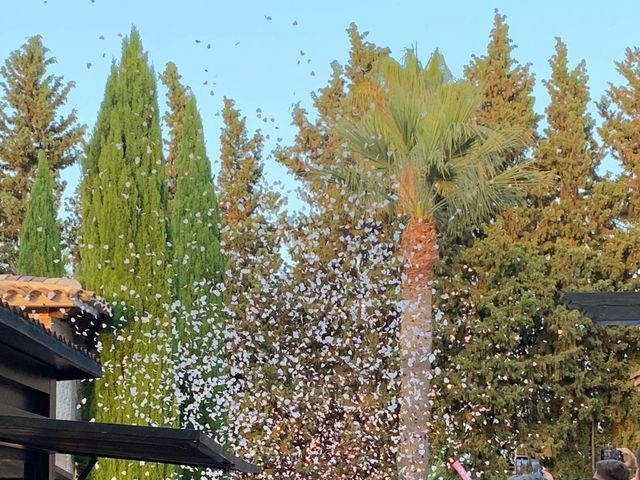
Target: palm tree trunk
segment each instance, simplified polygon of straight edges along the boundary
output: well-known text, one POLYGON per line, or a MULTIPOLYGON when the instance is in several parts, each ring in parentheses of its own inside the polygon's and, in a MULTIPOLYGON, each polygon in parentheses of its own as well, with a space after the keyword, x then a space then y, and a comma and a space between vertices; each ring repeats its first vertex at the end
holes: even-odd
POLYGON ((402 242, 403 264, 403 293, 404 307, 401 320, 399 341, 401 374, 400 408, 399 419, 400 438, 399 449, 399 480, 424 480, 427 474, 428 462, 427 424, 429 417, 430 364, 429 357, 432 352, 432 294, 430 282, 433 276, 433 268, 438 259, 436 230, 432 218, 423 218, 411 217, 403 233, 402 242))

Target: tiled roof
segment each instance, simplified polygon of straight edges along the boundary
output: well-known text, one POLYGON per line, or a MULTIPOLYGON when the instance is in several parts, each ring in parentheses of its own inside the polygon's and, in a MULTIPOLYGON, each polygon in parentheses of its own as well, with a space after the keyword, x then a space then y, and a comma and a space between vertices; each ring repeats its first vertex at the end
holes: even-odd
POLYGON ((84 290, 77 280, 66 278, 52 278, 3 274, 0 277, 0 300, 7 305, 28 308, 43 308, 58 309, 64 312, 67 309, 79 309, 96 317, 108 310, 96 297, 94 292, 84 290))
MULTIPOLYGON (((99 358, 90 350, 84 346, 75 343, 44 326, 38 321, 33 319, 21 309, 10 305, 0 299, 0 330, 3 328, 10 328, 12 333, 15 333, 27 338, 32 341, 38 341, 42 344, 46 344, 51 345, 58 344, 62 352, 66 355, 70 355, 70 352, 76 352, 87 358, 92 360, 96 365, 94 367, 99 369, 99 358), (42 342, 47 338, 51 340, 42 342)), ((0 341, 6 340, 6 331, 0 341)))

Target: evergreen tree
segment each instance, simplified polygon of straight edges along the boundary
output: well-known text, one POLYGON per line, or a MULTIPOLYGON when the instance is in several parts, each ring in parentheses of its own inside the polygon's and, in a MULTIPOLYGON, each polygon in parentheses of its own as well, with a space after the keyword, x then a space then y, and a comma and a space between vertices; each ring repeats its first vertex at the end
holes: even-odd
MULTIPOLYGON (((106 368, 104 377, 96 382, 93 395, 94 415, 98 421, 133 424, 174 425, 171 353, 171 325, 166 314, 169 302, 168 283, 170 272, 167 245, 165 165, 163 159, 155 76, 143 51, 138 32, 134 29, 124 41, 121 62, 113 65, 95 128, 87 149, 81 188, 82 214, 81 278, 84 285, 102 295, 113 306, 114 322, 100 337, 102 361, 106 368)), ((168 476, 172 470, 169 466, 117 462, 111 460, 101 462, 101 468, 94 473, 94 478, 111 480, 126 471, 126 477, 160 479, 168 476)))
MULTIPOLYGON (((225 281, 224 298, 225 320, 232 339, 226 343, 225 353, 228 365, 236 373, 231 376, 228 387, 231 397, 230 404, 235 406, 230 425, 232 435, 240 445, 255 447, 265 440, 263 429, 247 427, 247 412, 257 412, 253 419, 269 417, 273 414, 272 405, 254 401, 256 392, 270 392, 283 380, 265 367, 264 358, 272 358, 276 352, 271 344, 257 349, 256 338, 280 338, 280 326, 273 315, 276 303, 270 290, 281 287, 281 283, 275 280, 281 267, 280 247, 281 233, 278 227, 280 198, 263 183, 263 171, 262 154, 263 138, 259 131, 249 136, 246 120, 235 107, 233 100, 225 98, 222 116, 225 123, 220 135, 221 149, 220 156, 221 166, 217 188, 223 226, 222 234, 225 263, 225 281)), ((257 461, 267 463, 270 453, 267 449, 257 461)))
POLYGON ((14 269, 16 274, 49 277, 61 277, 64 273, 64 267, 61 256, 59 227, 56 216, 56 208, 53 194, 54 182, 44 151, 40 151, 38 155, 39 161, 35 179, 29 200, 24 223, 21 230, 19 255, 14 269))
POLYGON ((56 200, 64 185, 58 178, 59 170, 75 162, 84 131, 83 127, 77 125, 75 109, 66 115, 61 115, 59 110, 66 104, 69 93, 74 86, 73 82, 64 82, 62 77, 49 74, 47 69, 57 61, 49 56, 40 36, 30 37, 21 48, 13 52, 0 70, 2 97, 0 105, 0 269, 5 270, 15 259, 20 229, 24 221, 27 204, 27 194, 31 189, 38 162, 38 151, 44 151, 53 172, 56 200))
POLYGON ((277 157, 279 161, 289 168, 294 175, 302 180, 306 180, 311 191, 319 194, 314 202, 321 202, 325 192, 340 191, 331 183, 308 182, 308 175, 316 169, 336 167, 342 161, 350 162, 343 145, 344 141, 334 129, 341 118, 358 117, 369 108, 373 95, 371 86, 377 84, 374 73, 374 67, 380 59, 389 56, 389 50, 378 46, 366 40, 367 33, 361 34, 354 23, 347 29, 351 45, 349 63, 344 67, 335 62, 331 65, 333 71, 328 85, 312 96, 318 116, 313 123, 307 118, 307 112, 298 106, 293 112, 293 124, 299 130, 293 146, 278 152, 277 157))
POLYGON ((544 138, 537 147, 536 160, 540 168, 551 173, 555 179, 551 184, 552 191, 546 195, 552 199, 559 197, 561 202, 575 202, 584 196, 585 191, 590 190, 596 178, 596 170, 600 159, 597 150, 597 146, 593 137, 594 121, 586 111, 590 99, 587 84, 588 78, 584 61, 580 62, 573 70, 569 70, 567 62, 567 46, 558 38, 556 44, 556 54, 550 59, 551 75, 550 80, 543 82, 550 96, 550 102, 545 111, 547 122, 544 138))
MULTIPOLYGON (((172 218, 175 296, 179 300, 177 348, 178 356, 185 364, 185 371, 180 380, 179 387, 184 396, 180 406, 181 427, 202 429, 224 445, 227 437, 226 417, 223 384, 223 315, 220 293, 224 268, 220 245, 220 216, 212 179, 210 163, 206 154, 202 122, 194 99, 192 95, 187 97, 175 160, 176 179, 172 218)), ((202 478, 203 474, 185 470, 181 478, 202 478)))
MULTIPOLYGON (((616 62, 618 72, 624 80, 624 85, 612 85, 598 104, 599 111, 603 118, 599 133, 606 150, 621 163, 622 172, 615 182, 607 181, 608 188, 598 192, 599 209, 591 208, 592 222, 602 222, 594 215, 601 212, 618 211, 619 227, 615 236, 606 237, 600 246, 603 259, 616 258, 623 264, 613 275, 624 276, 627 284, 616 286, 616 290, 637 290, 637 283, 640 270, 640 191, 637 184, 640 171, 640 137, 638 133, 640 122, 640 48, 627 48, 624 60, 616 62)), ((640 443, 640 435, 634 422, 627 421, 638 415, 637 395, 629 381, 629 372, 635 371, 640 365, 640 332, 635 328, 623 329, 606 329, 602 333, 603 343, 607 348, 607 363, 602 366, 607 369, 610 389, 606 398, 608 402, 602 419, 600 439, 612 438, 617 442, 634 445, 640 443)))
POLYGON ((192 307, 197 296, 193 290, 194 284, 204 279, 218 284, 222 279, 223 264, 220 248, 220 217, 217 200, 213 185, 210 163, 206 154, 202 124, 196 105, 195 97, 190 96, 187 101, 182 129, 181 138, 176 157, 176 170, 177 178, 174 202, 175 209, 172 217, 173 243, 175 263, 175 289, 177 297, 187 309, 192 307))
POLYGON ((272 223, 277 220, 280 198, 277 194, 267 191, 263 182, 263 165, 262 158, 263 138, 259 130, 249 138, 245 119, 235 107, 233 100, 225 98, 222 115, 224 124, 220 137, 221 147, 220 157, 221 169, 218 178, 218 186, 221 215, 224 226, 223 232, 227 273, 226 292, 226 305, 238 319, 243 317, 243 310, 247 305, 241 300, 232 306, 231 301, 233 297, 240 298, 249 293, 259 286, 260 282, 259 278, 264 278, 279 269, 279 256, 277 252, 279 240, 272 223))
POLYGON ((164 142, 168 145, 168 153, 166 163, 168 192, 169 198, 169 211, 171 212, 171 204, 175 195, 176 181, 177 176, 176 169, 176 165, 178 150, 182 136, 184 117, 188 99, 187 89, 180 82, 181 76, 178 71, 176 65, 172 62, 168 62, 164 72, 161 76, 161 80, 167 89, 167 97, 169 109, 163 118, 169 129, 170 135, 170 139, 164 142))
POLYGON ((609 152, 622 164, 623 172, 620 179, 621 185, 627 193, 627 217, 636 221, 640 215, 640 190, 637 183, 640 173, 640 108, 640 48, 628 48, 625 53, 625 60, 616 63, 618 73, 625 79, 625 85, 617 86, 611 85, 609 89, 598 105, 600 113, 604 120, 599 133, 609 152))
POLYGON ((233 100, 225 98, 223 113, 224 128, 220 135, 221 147, 221 170, 218 180, 221 210, 226 226, 234 230, 240 228, 242 223, 252 216, 258 208, 260 199, 259 182, 262 177, 263 167, 261 159, 263 142, 263 138, 259 131, 255 133, 251 139, 248 138, 246 123, 246 119, 241 117, 239 111, 235 109, 233 100))
POLYGON ((551 101, 545 111, 548 125, 536 151, 536 162, 550 174, 550 181, 531 190, 530 205, 511 211, 507 218, 498 218, 493 225, 486 226, 473 245, 444 260, 440 266, 442 278, 438 284, 438 308, 443 318, 437 366, 443 372, 438 381, 438 431, 448 431, 448 437, 440 436, 439 443, 448 455, 468 454, 476 472, 484 471, 488 478, 502 478, 509 473, 508 460, 516 450, 542 456, 548 468, 562 476, 583 475, 591 450, 591 427, 600 426, 617 439, 629 440, 618 430, 621 410, 612 403, 612 399, 629 408, 629 387, 625 372, 634 366, 634 345, 621 346, 605 331, 597 331, 592 322, 559 304, 559 292, 627 289, 638 281, 631 278, 627 259, 637 241, 631 233, 618 231, 615 224, 623 209, 618 187, 606 178, 598 178, 595 171, 601 157, 593 136, 593 120, 587 110, 589 95, 584 61, 571 70, 568 65, 566 46, 559 39, 551 62, 551 78, 545 82, 551 101), (623 366, 612 366, 626 354, 623 366))
MULTIPOLYGON (((388 299, 395 296, 393 282, 400 274, 379 258, 369 242, 373 236, 382 249, 395 248, 394 237, 396 221, 381 209, 368 210, 357 203, 353 192, 333 182, 315 182, 316 172, 354 164, 354 160, 345 147, 345 142, 335 129, 340 120, 359 117, 368 110, 376 92, 371 85, 377 85, 375 70, 379 60, 389 55, 389 50, 370 43, 353 23, 348 29, 351 51, 346 65, 332 64, 333 71, 328 84, 312 96, 314 104, 313 120, 299 107, 294 110, 293 122, 298 132, 293 146, 276 152, 276 158, 306 185, 301 195, 313 208, 308 215, 300 214, 287 226, 286 235, 293 242, 291 280, 286 295, 298 295, 302 291, 308 292, 309 305, 295 308, 292 317, 299 320, 289 322, 295 330, 282 333, 305 338, 303 362, 308 373, 298 395, 295 388, 282 389, 294 395, 289 399, 303 414, 305 429, 292 428, 288 419, 275 432, 288 443, 310 452, 321 461, 310 469, 306 466, 311 460, 290 451, 279 453, 275 439, 272 451, 280 459, 273 471, 282 475, 292 472, 305 472, 307 478, 359 478, 382 479, 397 475, 395 448, 397 440, 397 381, 393 373, 397 361, 394 336, 389 336, 397 322, 396 304, 388 299), (321 340, 326 334, 332 338, 331 353, 335 359, 350 359, 335 363, 327 360, 327 346, 321 340), (378 289, 375 302, 363 300, 372 286, 378 289), (369 365, 356 380, 353 365, 369 365), (329 473, 319 465, 330 461, 333 467, 329 473), (337 311, 328 316, 322 312, 336 308, 330 301, 338 303, 337 311), (316 297, 317 282, 324 286, 316 297), (365 277, 358 276, 357 272, 368 272, 365 277), (375 367, 368 362, 376 357, 375 367), (351 458, 363 459, 354 464, 351 458)), ((285 338, 280 344, 290 346, 292 358, 300 358, 300 341, 287 342, 285 338)))
POLYGON ((472 62, 465 69, 465 76, 479 86, 483 92, 483 101, 481 109, 478 115, 481 123, 492 128, 502 125, 509 125, 521 127, 527 136, 532 142, 513 152, 514 157, 518 157, 535 143, 537 123, 540 117, 533 111, 534 99, 533 95, 534 75, 529 71, 530 64, 521 65, 512 56, 515 46, 509 36, 509 28, 505 16, 496 11, 494 18, 494 26, 491 33, 486 55, 472 58, 472 62))

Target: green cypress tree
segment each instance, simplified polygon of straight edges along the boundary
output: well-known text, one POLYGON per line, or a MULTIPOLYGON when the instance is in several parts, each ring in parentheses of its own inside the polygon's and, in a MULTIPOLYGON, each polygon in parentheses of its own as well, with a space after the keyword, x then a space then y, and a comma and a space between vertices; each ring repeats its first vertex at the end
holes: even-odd
POLYGON ((195 283, 204 279, 216 283, 222 282, 223 262, 220 252, 220 215, 212 178, 210 163, 206 154, 202 124, 196 105, 195 97, 190 96, 187 100, 180 142, 177 151, 175 168, 177 177, 172 219, 173 243, 175 263, 175 289, 177 297, 186 308, 192 308, 197 296, 193 289, 195 283))
POLYGON ((0 269, 6 270, 16 259, 17 245, 27 206, 27 194, 31 188, 38 161, 38 153, 41 149, 46 154, 54 179, 56 206, 64 184, 58 178, 58 171, 76 161, 85 128, 78 125, 75 110, 65 115, 60 114, 60 108, 66 104, 69 93, 74 86, 73 82, 65 82, 61 76, 52 75, 47 71, 56 61, 44 46, 40 36, 33 36, 22 47, 12 53, 0 70, 2 98, 0 104, 0 269))
MULTIPOLYGON (((185 396, 180 406, 182 427, 203 429, 224 445, 227 437, 226 412, 222 411, 224 403, 223 392, 223 316, 220 292, 224 270, 223 259, 220 249, 220 216, 212 178, 210 162, 206 154, 202 123, 196 104, 195 96, 187 96, 175 159, 176 182, 172 216, 175 294, 180 303, 178 318, 178 354, 181 359, 189 359, 179 387, 185 396)), ((202 478, 203 474, 185 470, 181 478, 202 478)))
POLYGON ((49 277, 61 277, 64 273, 64 267, 61 255, 59 226, 57 220, 55 202, 53 194, 54 182, 44 151, 40 151, 38 155, 39 159, 38 167, 29 200, 24 223, 21 230, 18 260, 14 269, 16 274, 49 277))
MULTIPOLYGON (((120 63, 112 67, 95 129, 87 150, 81 187, 82 207, 81 279, 86 287, 95 290, 114 306, 114 322, 100 337, 105 375, 95 385, 93 395, 94 415, 98 421, 150 425, 173 425, 175 415, 173 401, 171 351, 171 324, 168 317, 170 261, 167 251, 166 191, 165 174, 155 76, 144 53, 138 32, 133 28, 130 36, 124 40, 120 63)), ((166 466, 110 461, 101 461, 101 468, 95 472, 94 479, 109 479, 121 476, 124 470, 129 478, 167 478, 173 468, 166 466)))
POLYGON ((82 193, 83 197, 83 218, 82 275, 84 284, 108 297, 118 297, 121 285, 142 285, 147 293, 132 296, 128 301, 141 310, 149 308, 161 310, 154 298, 156 293, 167 293, 166 246, 166 191, 155 77, 143 52, 138 32, 134 29, 124 42, 121 63, 113 66, 95 129, 88 147, 83 169, 82 193))

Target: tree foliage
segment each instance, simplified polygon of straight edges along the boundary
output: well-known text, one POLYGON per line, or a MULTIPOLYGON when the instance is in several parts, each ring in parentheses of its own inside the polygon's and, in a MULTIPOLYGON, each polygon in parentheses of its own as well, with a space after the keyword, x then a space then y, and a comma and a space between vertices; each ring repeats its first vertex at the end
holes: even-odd
MULTIPOLYGON (((104 377, 96 382, 93 398, 95 418, 99 421, 149 425, 173 425, 174 419, 170 334, 171 325, 168 319, 170 260, 167 250, 167 229, 165 163, 163 158, 155 75, 149 66, 137 31, 133 29, 123 43, 121 61, 113 65, 95 128, 87 148, 81 188, 82 208, 81 280, 85 287, 96 291, 114 307, 113 323, 100 335, 102 363, 106 366, 104 377)), ((126 470, 129 477, 165 478, 171 471, 170 466, 146 465, 109 460, 101 462, 101 467, 93 476, 98 479, 110 479, 126 470)))
MULTIPOLYGON (((292 119, 297 135, 290 146, 276 149, 274 157, 300 182, 300 196, 309 208, 285 213, 284 201, 269 182, 263 133, 253 132, 233 100, 224 98, 219 175, 215 186, 196 100, 171 61, 160 78, 168 90, 167 136, 163 145, 155 79, 135 28, 124 42, 121 59, 112 65, 97 121, 84 153, 79 199, 73 198, 81 225, 68 218, 64 242, 79 256, 78 275, 86 288, 97 291, 113 309, 113 320, 102 326, 98 344, 106 373, 89 394, 89 416, 99 421, 203 429, 238 455, 262 465, 261 479, 397 479, 399 452, 403 452, 403 413, 410 369, 424 388, 425 401, 417 405, 418 447, 427 433, 435 478, 447 475, 446 460, 459 457, 472 472, 492 480, 509 476, 515 451, 539 457, 556 478, 587 476, 591 451, 607 444, 635 447, 640 439, 634 420, 640 413, 630 373, 640 370, 640 334, 636 329, 600 328, 560 303, 561 291, 627 291, 640 288, 640 191, 636 183, 640 170, 640 49, 628 49, 617 67, 623 81, 611 85, 597 107, 603 120, 596 139, 585 61, 572 62, 566 45, 558 38, 544 85, 550 99, 542 116, 534 110, 532 65, 518 62, 505 15, 496 12, 486 51, 471 60, 458 81, 437 52, 424 68, 411 50, 403 61, 372 42, 352 24, 347 30, 350 50, 346 64, 333 63, 327 85, 312 94, 312 109, 295 106, 292 119), (433 328, 433 343, 405 343, 412 308, 427 333, 433 328), (621 176, 600 175, 598 168, 605 152, 621 163, 621 176)), ((83 132, 73 112, 63 115, 73 84, 48 73, 54 62, 39 37, 32 37, 4 63, 0 85, 0 270, 15 266, 17 274, 63 276, 56 211, 62 185, 58 172, 75 161, 83 132)), ((104 460, 93 478, 214 478, 213 472, 104 460)))
POLYGON ((640 76, 640 48, 628 48, 625 53, 625 59, 616 63, 618 73, 623 77, 625 84, 617 86, 612 85, 598 104, 600 113, 604 120, 599 132, 609 152, 622 164, 623 172, 619 182, 627 192, 628 200, 628 209, 627 216, 633 220, 637 220, 640 209, 640 192, 637 186, 637 179, 640 172, 640 117, 638 113, 640 109, 640 87, 638 83, 640 76))
POLYGON ((276 152, 276 158, 306 185, 301 196, 315 207, 308 215, 302 214, 290 220, 285 228, 289 255, 293 263, 288 282, 280 285, 275 298, 284 300, 273 305, 275 311, 290 310, 278 324, 283 326, 278 347, 286 346, 287 365, 295 382, 294 387, 280 390, 290 402, 271 412, 283 420, 266 441, 273 446, 265 453, 278 456, 274 474, 286 475, 294 471, 297 478, 389 478, 397 473, 394 451, 397 441, 397 381, 393 372, 397 366, 396 341, 392 334, 397 318, 396 290, 399 266, 395 255, 394 228, 382 228, 388 222, 397 225, 386 208, 366 209, 349 190, 332 182, 316 182, 313 177, 317 171, 352 164, 354 160, 344 145, 344 140, 335 128, 340 119, 358 117, 367 109, 373 68, 379 59, 389 55, 389 50, 372 44, 353 24, 347 29, 351 47, 348 63, 344 66, 334 62, 328 84, 312 95, 314 110, 310 115, 298 105, 292 119, 298 133, 292 146, 276 152), (295 421, 301 417, 306 429, 291 428, 295 421), (306 364, 308 374, 295 365, 294 360, 306 364), (301 292, 306 292, 300 301, 294 300, 301 292), (378 249, 369 243, 375 236, 378 249), (291 418, 290 410, 296 410, 296 417, 291 418), (333 465, 328 472, 323 464, 333 465), (282 451, 282 445, 294 446, 282 451))
POLYGON ((214 189, 210 163, 206 152, 201 118, 196 106, 195 98, 191 95, 187 101, 182 128, 181 138, 177 151, 175 167, 176 171, 176 190, 174 200, 174 211, 172 215, 173 246, 176 296, 185 308, 190 309, 197 297, 194 291, 194 284, 203 280, 209 281, 216 285, 222 281, 223 269, 223 261, 220 251, 220 217, 217 198, 214 189))
POLYGON ((534 102, 533 89, 535 80, 534 76, 530 71, 531 64, 522 65, 513 58, 512 54, 516 47, 509 36, 509 28, 505 16, 496 11, 486 55, 473 57, 471 62, 465 69, 465 76, 481 89, 483 97, 482 104, 478 114, 479 119, 482 124, 491 127, 511 125, 522 128, 529 141, 512 152, 514 159, 522 155, 526 149, 531 147, 535 142, 537 134, 537 126, 540 116, 533 111, 534 102))
POLYGON ((59 225, 57 220, 56 209, 53 191, 54 181, 44 152, 40 151, 38 167, 29 200, 24 222, 20 234, 19 254, 14 270, 17 275, 30 275, 42 277, 61 277, 64 273, 64 264, 61 254, 59 225))
MULTIPOLYGON (((217 200, 212 179, 210 163, 206 153, 202 123, 194 96, 188 96, 175 163, 176 181, 172 217, 174 269, 174 286, 175 298, 179 301, 176 339, 178 357, 186 363, 184 375, 179 380, 179 387, 185 397, 180 401, 181 427, 203 429, 223 444, 226 443, 226 415, 221 407, 225 402, 221 399, 224 369, 223 364, 223 313, 221 305, 221 290, 224 268, 220 245, 220 218, 217 200)), ((197 478, 189 476, 184 471, 183 478, 197 478)))
POLYGON ((76 161, 85 127, 78 126, 75 110, 63 115, 60 111, 66 104, 74 82, 64 82, 63 78, 49 73, 49 69, 56 61, 44 46, 40 36, 30 37, 21 48, 11 53, 0 70, 2 98, 0 105, 0 268, 5 270, 16 259, 17 245, 21 227, 25 219, 28 194, 31 190, 38 162, 38 151, 44 151, 53 172, 56 204, 63 187, 58 172, 76 161))
POLYGON ((442 318, 436 367, 442 373, 437 382, 437 430, 444 456, 465 456, 473 469, 491 478, 502 478, 512 470, 509 461, 517 451, 540 457, 549 470, 560 476, 582 476, 590 470, 591 432, 595 427, 597 448, 612 441, 615 445, 632 438, 621 419, 620 409, 630 408, 630 385, 625 371, 636 367, 638 350, 631 342, 620 344, 613 338, 635 336, 632 332, 597 331, 593 323, 560 304, 559 295, 565 291, 603 291, 632 289, 637 283, 632 272, 638 267, 628 258, 638 240, 635 232, 619 230, 617 222, 624 209, 621 194, 616 183, 595 174, 600 156, 593 134, 593 120, 587 110, 589 95, 584 61, 570 69, 565 44, 558 39, 555 54, 550 60, 551 78, 545 82, 551 101, 546 109, 547 126, 535 152, 535 163, 552 176, 549 184, 531 187, 528 205, 511 210, 477 233, 472 245, 461 248, 441 263, 437 280, 437 314, 442 318))
POLYGON ((171 206, 172 200, 175 195, 177 173, 176 166, 178 151, 182 137, 182 133, 188 98, 188 93, 186 88, 180 83, 181 77, 174 62, 169 62, 160 78, 167 89, 167 98, 169 108, 163 118, 169 130, 169 139, 164 142, 168 147, 168 153, 166 161, 166 176, 168 188, 169 202, 169 211, 172 211, 171 206))
MULTIPOLYGON (((263 138, 259 131, 250 136, 245 119, 230 98, 225 98, 222 113, 224 125, 220 134, 220 169, 217 186, 223 228, 221 233, 225 265, 224 284, 224 312, 228 337, 224 350, 230 373, 227 391, 230 406, 230 436, 243 454, 250 453, 255 460, 266 465, 271 454, 264 445, 269 443, 269 435, 259 424, 258 419, 273 416, 274 398, 270 396, 281 387, 281 380, 273 373, 270 364, 276 356, 285 353, 277 349, 281 331, 276 313, 278 309, 273 290, 281 287, 278 273, 283 265, 280 253, 282 237, 279 195, 269 190, 264 181, 262 156, 263 138), (266 399, 256 402, 256 395, 264 395, 266 399)), ((272 472, 271 465, 264 472, 272 472)))

